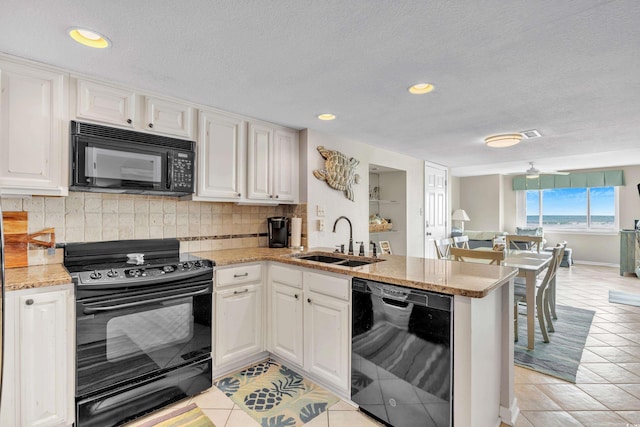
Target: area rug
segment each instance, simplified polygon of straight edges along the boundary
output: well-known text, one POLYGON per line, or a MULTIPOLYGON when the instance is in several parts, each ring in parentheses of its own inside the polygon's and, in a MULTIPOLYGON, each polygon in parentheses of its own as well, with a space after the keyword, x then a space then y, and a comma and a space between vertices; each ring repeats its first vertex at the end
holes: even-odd
POLYGON ((229 397, 242 409, 264 427, 299 427, 311 420, 339 401, 337 397, 319 386, 307 380, 292 370, 272 360, 267 360, 236 373, 217 380, 213 384, 229 397))
POLYGON ((185 407, 176 410, 142 424, 138 427, 216 427, 213 423, 201 410, 195 403, 193 403, 185 407))
POLYGON ((516 365, 521 366, 571 382, 575 383, 578 369, 583 350, 595 311, 587 310, 573 307, 557 305, 556 310, 558 319, 553 322, 555 332, 549 333, 550 343, 544 343, 537 318, 535 324, 535 346, 533 351, 527 349, 526 306, 520 306, 519 311, 518 328, 519 341, 515 342, 515 348, 514 361, 516 365))
POLYGON ((636 306, 640 306, 640 293, 633 293, 621 291, 609 290, 609 302, 629 305, 636 306))

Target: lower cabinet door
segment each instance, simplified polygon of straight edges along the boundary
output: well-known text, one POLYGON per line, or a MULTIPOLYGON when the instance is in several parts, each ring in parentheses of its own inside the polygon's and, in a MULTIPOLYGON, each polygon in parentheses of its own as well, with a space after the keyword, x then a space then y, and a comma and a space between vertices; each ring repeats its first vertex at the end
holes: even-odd
POLYGON ((263 321, 262 306, 262 284, 251 284, 218 291, 216 291, 215 364, 219 366, 256 354, 263 350, 263 342, 262 325, 263 321))
POLYGON ((349 358, 349 338, 348 334, 349 316, 348 302, 308 291, 305 295, 304 308, 304 337, 305 341, 304 362, 305 370, 322 378, 342 390, 348 390, 349 372, 348 368, 349 358))
POLYGON ((270 312, 271 338, 271 352, 285 359, 302 366, 303 364, 303 300, 302 289, 297 288, 273 282, 271 285, 270 312))
POLYGON ((69 296, 68 291, 60 291, 29 295, 23 295, 18 298, 19 324, 19 367, 21 404, 20 417, 22 426, 35 426, 39 427, 65 425, 70 414, 67 413, 68 400, 73 397, 68 395, 68 385, 69 361, 75 358, 67 351, 70 346, 67 332, 70 327, 67 320, 67 303, 69 296))

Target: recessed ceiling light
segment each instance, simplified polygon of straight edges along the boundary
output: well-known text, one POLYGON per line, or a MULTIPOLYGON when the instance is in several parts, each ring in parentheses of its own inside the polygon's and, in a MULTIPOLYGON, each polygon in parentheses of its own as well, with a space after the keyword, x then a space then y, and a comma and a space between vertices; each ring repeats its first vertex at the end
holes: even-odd
POLYGON ((427 83, 418 83, 408 88, 408 91, 413 94, 425 94, 431 92, 434 88, 433 84, 427 83))
POLYGON ((324 113, 317 116, 318 119, 326 121, 334 120, 337 117, 333 114, 329 113, 324 113))
POLYGON ((513 134, 505 134, 493 135, 485 138, 485 142, 487 146, 495 148, 503 148, 512 146, 518 144, 522 140, 523 136, 518 133, 513 134))
POLYGON ((109 39, 101 34, 89 29, 77 27, 72 27, 67 30, 70 37, 80 44, 90 47, 100 49, 109 47, 111 43, 109 39))

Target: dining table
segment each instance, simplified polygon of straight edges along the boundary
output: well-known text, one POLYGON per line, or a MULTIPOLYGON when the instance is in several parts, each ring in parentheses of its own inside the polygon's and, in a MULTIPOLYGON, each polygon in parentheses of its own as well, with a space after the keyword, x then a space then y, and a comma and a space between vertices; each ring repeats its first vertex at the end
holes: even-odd
POLYGON ((519 268, 518 277, 525 277, 526 286, 527 324, 528 350, 534 350, 535 342, 535 327, 536 305, 536 277, 549 266, 552 260, 552 254, 548 252, 541 253, 529 251, 511 250, 506 253, 501 265, 505 266, 519 268))

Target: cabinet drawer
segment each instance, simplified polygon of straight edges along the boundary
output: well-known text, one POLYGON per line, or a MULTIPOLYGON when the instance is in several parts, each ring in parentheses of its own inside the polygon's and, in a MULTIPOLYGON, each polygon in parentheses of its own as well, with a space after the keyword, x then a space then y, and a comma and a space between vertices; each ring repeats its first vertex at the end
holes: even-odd
POLYGON ((303 274, 301 270, 280 265, 273 264, 270 268, 270 275, 271 281, 273 281, 289 285, 298 288, 302 288, 303 274))
POLYGON ((216 272, 216 281, 217 287, 227 286, 252 282, 258 282, 262 280, 262 265, 255 264, 253 265, 246 265, 218 270, 216 272))
POLYGON ((349 278, 343 277, 339 277, 311 272, 305 271, 304 274, 304 278, 305 290, 309 290, 314 292, 347 300, 349 299, 350 286, 350 282, 349 278))

